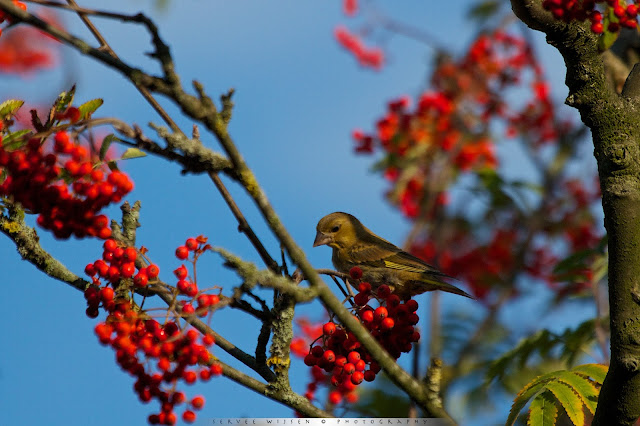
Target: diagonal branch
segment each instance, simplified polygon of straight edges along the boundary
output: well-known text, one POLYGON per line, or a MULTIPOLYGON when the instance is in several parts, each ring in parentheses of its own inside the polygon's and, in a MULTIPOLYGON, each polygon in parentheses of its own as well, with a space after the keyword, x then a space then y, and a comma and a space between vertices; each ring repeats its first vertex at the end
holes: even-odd
POLYGON ((205 94, 201 85, 194 84, 199 96, 190 95, 184 91, 175 72, 168 48, 159 37, 157 31, 150 21, 143 21, 152 34, 152 40, 156 48, 154 56, 161 64, 164 74, 163 78, 151 76, 90 46, 85 42, 59 29, 55 28, 33 15, 14 6, 11 0, 0 0, 0 8, 16 22, 23 22, 41 29, 80 51, 119 71, 135 84, 140 84, 151 91, 165 95, 181 108, 182 112, 193 119, 202 123, 218 140, 232 164, 238 180, 251 197, 272 231, 287 251, 291 259, 299 268, 323 301, 371 354, 395 384, 406 392, 430 416, 443 417, 453 422, 445 410, 429 399, 429 393, 423 385, 400 367, 358 320, 353 317, 322 279, 307 259, 302 249, 298 246, 282 223, 259 184, 255 175, 245 162, 228 132, 226 117, 219 114, 215 106, 205 94))

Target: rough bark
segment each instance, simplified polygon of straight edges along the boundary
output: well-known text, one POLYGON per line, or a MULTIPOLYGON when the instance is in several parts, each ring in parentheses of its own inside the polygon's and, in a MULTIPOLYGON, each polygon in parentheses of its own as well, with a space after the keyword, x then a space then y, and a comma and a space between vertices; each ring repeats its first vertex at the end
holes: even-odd
POLYGON ((517 16, 530 27, 545 33, 549 43, 557 48, 564 58, 567 68, 566 83, 570 91, 565 103, 578 109, 582 120, 591 130, 602 192, 605 221, 609 244, 609 290, 611 337, 611 365, 601 390, 593 425, 632 425, 640 416, 640 336, 640 127, 639 79, 637 70, 629 75, 622 94, 618 95, 607 81, 603 60, 597 46, 597 38, 585 24, 566 24, 553 20, 552 15, 541 8, 541 0, 512 0, 512 7, 517 16))

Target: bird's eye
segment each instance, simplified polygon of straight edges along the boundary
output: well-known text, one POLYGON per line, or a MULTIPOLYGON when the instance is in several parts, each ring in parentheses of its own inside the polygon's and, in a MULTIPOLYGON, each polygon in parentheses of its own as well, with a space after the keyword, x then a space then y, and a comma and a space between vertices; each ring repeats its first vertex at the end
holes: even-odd
POLYGON ((331 231, 333 232, 337 232, 340 228, 340 226, 334 226, 331 231))

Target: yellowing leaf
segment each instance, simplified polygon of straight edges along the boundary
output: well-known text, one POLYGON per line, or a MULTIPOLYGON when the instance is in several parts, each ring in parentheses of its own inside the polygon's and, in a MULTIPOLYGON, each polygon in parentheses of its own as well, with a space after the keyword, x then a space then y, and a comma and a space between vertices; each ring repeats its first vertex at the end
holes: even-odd
POLYGON ((572 371, 578 373, 591 377, 597 384, 602 384, 608 371, 608 366, 601 364, 585 364, 573 368, 572 371))
POLYGON ((97 110, 104 102, 102 99, 98 98, 97 99, 93 99, 84 103, 78 107, 80 114, 81 118, 84 119, 90 118, 91 114, 97 110))
POLYGON ((544 389, 545 385, 555 377, 555 371, 538 377, 526 385, 518 394, 515 398, 505 426, 510 426, 514 424, 517 419, 518 415, 522 409, 532 397, 544 389))
POLYGON ((576 394, 581 398, 582 402, 589 410, 593 415, 595 412, 599 391, 594 384, 594 383, 582 375, 568 371, 559 372, 558 379, 561 382, 566 384, 571 387, 576 394))
POLYGON ((123 154, 121 158, 123 160, 136 158, 145 157, 147 154, 143 151, 139 149, 135 148, 128 148, 123 154))
POLYGON ((4 118, 4 117, 13 115, 17 112, 19 108, 21 108, 24 103, 25 102, 21 100, 11 99, 0 104, 0 118, 4 118))
POLYGON ((540 394, 535 398, 533 400, 530 406, 527 424, 529 426, 550 426, 555 425, 558 411, 554 397, 550 392, 547 391, 540 394))
POLYGON ((582 400, 580 398, 570 387, 563 383, 554 381, 547 384, 546 387, 554 395, 569 417, 575 426, 584 426, 585 422, 585 419, 582 400))

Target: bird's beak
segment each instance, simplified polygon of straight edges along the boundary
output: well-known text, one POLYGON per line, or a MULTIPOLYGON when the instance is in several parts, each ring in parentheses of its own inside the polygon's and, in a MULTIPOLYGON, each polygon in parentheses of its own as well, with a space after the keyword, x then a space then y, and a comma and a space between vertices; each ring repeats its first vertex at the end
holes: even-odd
POLYGON ((319 231, 318 231, 315 238, 314 242, 313 247, 315 247, 328 244, 331 240, 331 237, 326 235, 319 231))

